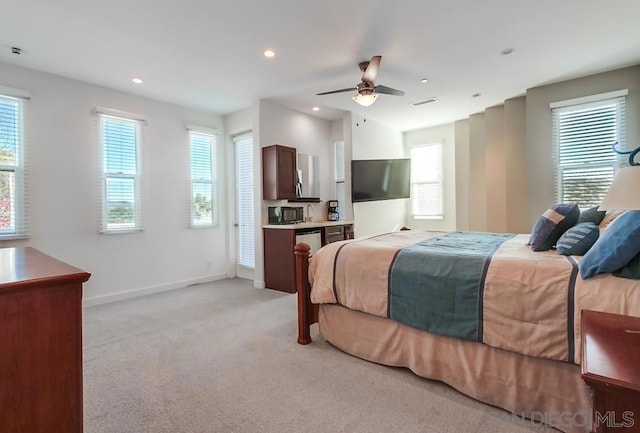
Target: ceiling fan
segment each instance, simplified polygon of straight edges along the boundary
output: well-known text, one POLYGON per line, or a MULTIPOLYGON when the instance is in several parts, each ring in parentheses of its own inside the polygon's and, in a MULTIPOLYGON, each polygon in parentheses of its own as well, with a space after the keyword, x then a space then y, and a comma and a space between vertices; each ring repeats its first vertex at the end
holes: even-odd
POLYGON ((396 89, 381 85, 375 85, 374 81, 377 75, 381 59, 381 56, 373 56, 370 61, 364 61, 359 63, 359 69, 363 72, 361 82, 358 86, 318 93, 317 95, 324 95, 345 92, 358 91, 358 95, 351 97, 354 101, 363 106, 369 106, 375 102, 379 94, 386 94, 398 96, 403 96, 404 92, 396 89))

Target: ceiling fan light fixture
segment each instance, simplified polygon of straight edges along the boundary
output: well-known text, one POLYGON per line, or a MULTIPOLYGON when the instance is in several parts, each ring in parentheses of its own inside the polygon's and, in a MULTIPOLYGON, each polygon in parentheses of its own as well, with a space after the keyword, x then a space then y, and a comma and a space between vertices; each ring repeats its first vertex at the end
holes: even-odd
POLYGON ((376 100, 378 96, 378 94, 371 93, 369 94, 359 94, 351 98, 357 103, 362 106, 367 107, 373 104, 376 100))

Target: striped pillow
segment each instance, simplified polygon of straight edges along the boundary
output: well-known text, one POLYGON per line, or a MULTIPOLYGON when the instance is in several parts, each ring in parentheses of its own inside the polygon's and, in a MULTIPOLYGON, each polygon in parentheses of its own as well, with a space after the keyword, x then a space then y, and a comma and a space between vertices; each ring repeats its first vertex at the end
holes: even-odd
POLYGON ((579 223, 565 232, 557 242, 556 247, 559 254, 566 255, 577 255, 581 256, 585 254, 599 238, 599 227, 592 222, 582 222, 584 223, 579 223))

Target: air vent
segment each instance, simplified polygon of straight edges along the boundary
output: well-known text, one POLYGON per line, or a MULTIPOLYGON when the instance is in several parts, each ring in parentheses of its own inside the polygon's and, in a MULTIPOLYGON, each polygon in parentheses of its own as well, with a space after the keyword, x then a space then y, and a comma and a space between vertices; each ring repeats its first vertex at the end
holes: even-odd
POLYGON ((426 99, 412 102, 408 105, 417 106, 418 106, 430 103, 436 102, 439 100, 435 97, 431 97, 426 99))

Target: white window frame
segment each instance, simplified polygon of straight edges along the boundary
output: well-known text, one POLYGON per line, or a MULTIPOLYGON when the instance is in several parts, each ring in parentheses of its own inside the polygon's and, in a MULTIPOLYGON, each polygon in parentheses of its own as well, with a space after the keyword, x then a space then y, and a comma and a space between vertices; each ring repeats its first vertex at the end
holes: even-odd
MULTIPOLYGON (((553 135, 552 140, 553 150, 555 202, 572 202, 568 197, 577 197, 581 195, 579 190, 566 192, 570 189, 565 187, 564 172, 584 174, 591 172, 594 180, 606 176, 597 186, 602 190, 600 196, 594 197, 589 201, 584 196, 583 203, 576 203, 585 209, 599 204, 619 168, 624 165, 626 158, 613 152, 612 146, 616 141, 618 150, 626 150, 626 101, 627 89, 563 101, 555 102, 550 105, 552 111, 553 135), (570 136, 567 132, 570 127, 580 126, 580 121, 585 126, 590 121, 586 119, 580 120, 580 113, 594 113, 600 110, 599 114, 606 115, 609 122, 614 122, 613 126, 602 126, 603 122, 599 119, 588 125, 590 129, 598 132, 584 132, 580 135, 574 133, 570 136), (565 149, 573 145, 587 156, 582 160, 572 157, 563 158, 561 148, 565 149), (574 116, 578 120, 571 126, 570 116, 574 116), (599 157, 593 157, 595 152, 599 157)), ((588 188, 591 192, 594 188, 588 188)))
POLYGON ((219 134, 216 130, 193 126, 187 128, 189 132, 190 160, 190 184, 191 188, 190 201, 191 228, 210 228, 218 226, 218 215, 217 172, 216 168, 217 154, 217 147, 219 138, 219 134), (209 159, 208 163, 209 171, 204 177, 194 177, 194 139, 199 137, 209 139, 210 147, 209 159), (196 185, 201 185, 203 184, 209 185, 207 189, 210 194, 211 200, 211 212, 207 221, 196 219, 196 206, 195 199, 196 185))
POLYGON ((141 181, 141 154, 142 126, 146 121, 141 116, 116 110, 101 108, 97 108, 96 111, 98 122, 98 139, 100 144, 102 168, 101 173, 101 192, 102 190, 101 210, 100 233, 105 234, 122 234, 139 232, 143 230, 142 206, 141 181), (135 147, 134 152, 136 160, 134 173, 111 172, 107 172, 106 149, 104 138, 104 125, 105 121, 110 121, 130 123, 135 126, 135 147), (107 188, 108 182, 113 179, 126 179, 133 180, 133 223, 115 224, 109 224, 109 200, 107 188))
POLYGON ((444 174, 443 141, 437 141, 413 146, 410 150, 411 166, 411 196, 412 218, 419 219, 442 220, 444 217, 444 193, 443 182, 444 174), (424 168, 415 167, 415 158, 414 153, 418 151, 430 147, 436 147, 439 152, 439 173, 434 177, 428 180, 418 179, 419 175, 425 173, 424 168), (419 196, 416 191, 417 185, 430 185, 435 186, 439 195, 435 198, 439 199, 439 204, 436 208, 426 212, 418 210, 422 207, 417 201, 419 196))
MULTIPOLYGON (((24 101, 30 99, 29 94, 23 91, 0 86, 0 99, 6 102, 11 103, 16 105, 16 118, 12 119, 14 123, 15 145, 15 158, 16 160, 14 164, 4 163, 0 163, 0 173, 8 173, 13 174, 13 183, 10 187, 11 191, 10 196, 10 218, 12 222, 11 226, 7 228, 0 228, 0 241, 5 240, 23 239, 28 237, 29 231, 26 192, 26 168, 24 155, 25 153, 25 137, 24 133, 25 105, 24 101)), ((2 130, 0 130, 0 140, 2 140, 2 130)))

